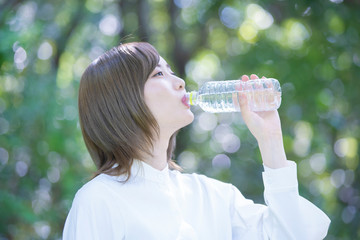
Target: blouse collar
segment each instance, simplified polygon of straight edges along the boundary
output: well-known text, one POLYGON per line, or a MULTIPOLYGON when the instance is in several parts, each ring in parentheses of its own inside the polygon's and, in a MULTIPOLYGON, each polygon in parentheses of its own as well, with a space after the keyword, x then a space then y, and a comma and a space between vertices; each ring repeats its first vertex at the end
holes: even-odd
POLYGON ((140 160, 134 159, 133 163, 131 167, 131 177, 135 177, 135 178, 139 177, 156 182, 160 183, 164 183, 168 180, 169 176, 169 172, 168 163, 163 170, 159 170, 154 168, 150 165, 140 160))

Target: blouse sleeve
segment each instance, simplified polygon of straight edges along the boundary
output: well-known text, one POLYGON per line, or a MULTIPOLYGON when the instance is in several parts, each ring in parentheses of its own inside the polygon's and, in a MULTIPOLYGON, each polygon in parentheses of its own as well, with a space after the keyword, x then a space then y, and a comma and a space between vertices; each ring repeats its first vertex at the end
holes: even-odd
POLYGON ((104 193, 102 195, 100 191, 95 192, 94 189, 85 189, 87 188, 79 190, 75 197, 71 208, 66 220, 63 232, 63 240, 81 240, 85 239, 90 240, 113 239, 124 239, 124 222, 121 216, 112 212, 104 193))
POLYGON ((331 220, 318 208, 313 204, 299 195, 296 171, 296 165, 293 161, 288 161, 290 166, 278 169, 272 169, 264 167, 263 178, 265 189, 264 195, 266 205, 255 204, 251 201, 247 199, 232 185, 232 201, 231 206, 233 239, 265 239, 288 240, 298 239, 317 240, 324 239, 326 235, 331 220))

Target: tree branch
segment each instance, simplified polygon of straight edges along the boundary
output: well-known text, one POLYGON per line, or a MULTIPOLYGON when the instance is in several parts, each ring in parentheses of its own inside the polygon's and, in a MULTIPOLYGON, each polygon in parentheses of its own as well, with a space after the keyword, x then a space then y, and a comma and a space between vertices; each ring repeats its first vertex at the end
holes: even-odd
POLYGON ((139 27, 139 37, 141 41, 147 41, 150 39, 151 33, 150 35, 149 22, 149 5, 147 0, 137 0, 137 12, 139 27))
POLYGON ((62 34, 60 35, 62 36, 57 42, 58 50, 54 58, 54 64, 55 68, 58 68, 59 64, 59 60, 67 45, 72 34, 79 24, 82 18, 84 13, 83 10, 84 1, 82 1, 78 4, 76 12, 74 13, 70 22, 64 30, 62 34))

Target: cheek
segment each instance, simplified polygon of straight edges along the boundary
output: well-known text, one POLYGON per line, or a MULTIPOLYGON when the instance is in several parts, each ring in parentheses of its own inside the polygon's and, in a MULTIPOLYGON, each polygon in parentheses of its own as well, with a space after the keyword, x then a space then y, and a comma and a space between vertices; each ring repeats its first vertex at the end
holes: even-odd
POLYGON ((167 102, 169 98, 169 86, 165 85, 167 84, 161 84, 160 82, 158 83, 149 83, 145 84, 144 93, 145 101, 148 105, 152 105, 156 103, 162 105, 163 105, 163 103, 167 102))
POLYGON ((155 117, 165 111, 164 107, 168 101, 167 91, 165 87, 163 85, 155 84, 147 84, 149 85, 145 85, 144 94, 144 99, 146 104, 155 117))

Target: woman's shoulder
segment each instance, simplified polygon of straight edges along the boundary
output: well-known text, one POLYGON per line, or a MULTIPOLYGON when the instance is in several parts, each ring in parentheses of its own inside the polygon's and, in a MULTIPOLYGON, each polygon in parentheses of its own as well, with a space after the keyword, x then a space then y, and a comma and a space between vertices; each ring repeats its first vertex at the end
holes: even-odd
POLYGON ((195 173, 183 173, 176 171, 172 171, 172 173, 178 180, 180 182, 184 184, 196 186, 196 187, 208 190, 224 192, 225 191, 230 191, 232 187, 232 184, 224 182, 220 180, 210 177, 207 176, 203 174, 195 173))
POLYGON ((104 174, 100 174, 86 183, 79 189, 75 195, 74 202, 76 201, 81 202, 86 202, 88 203, 93 202, 102 201, 113 191, 111 185, 114 181, 113 177, 104 174))

